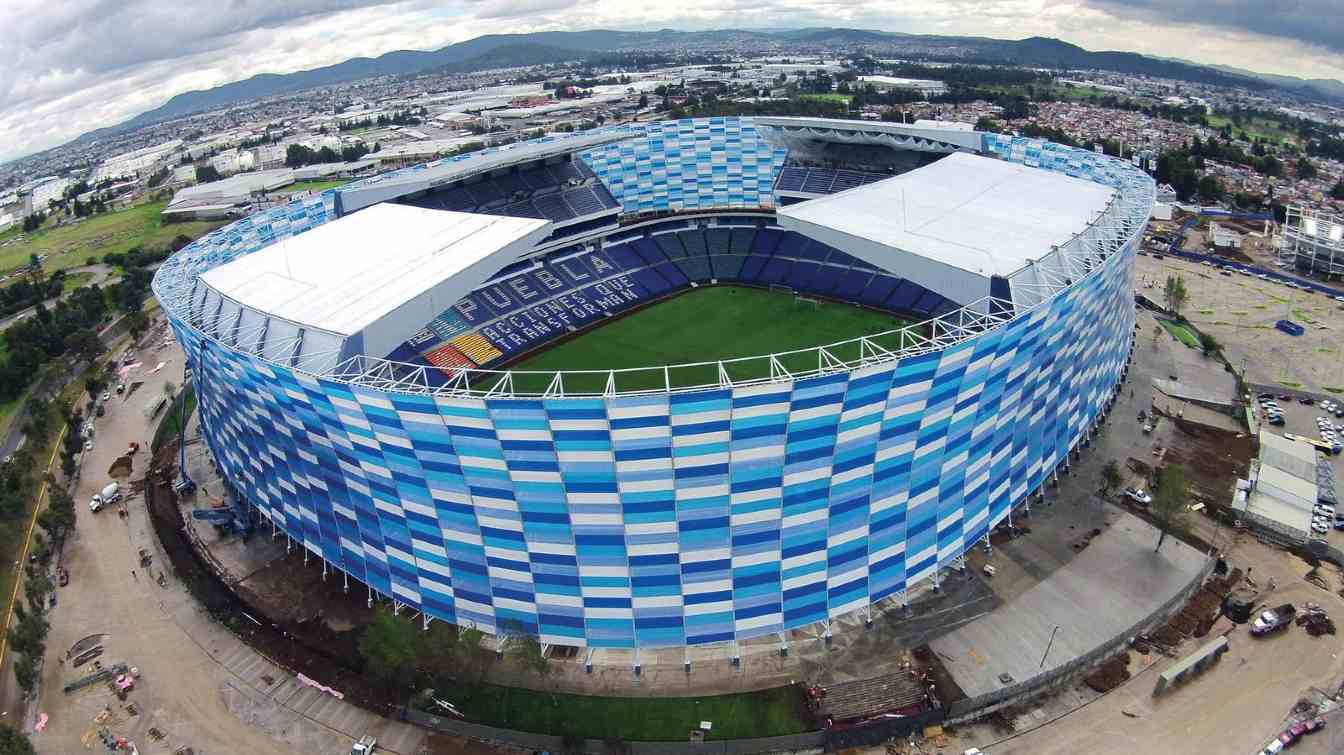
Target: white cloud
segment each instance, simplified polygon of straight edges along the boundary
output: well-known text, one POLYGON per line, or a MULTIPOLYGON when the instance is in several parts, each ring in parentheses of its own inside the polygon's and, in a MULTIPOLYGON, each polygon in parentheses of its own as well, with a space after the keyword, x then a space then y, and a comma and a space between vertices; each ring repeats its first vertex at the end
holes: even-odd
MULTIPOLYGON (((675 3, 560 0, 335 0, 236 0, 208 3, 155 0, 8 0, 6 33, 0 44, 0 160, 57 145, 87 130, 115 123, 157 106, 176 93, 215 86, 263 72, 290 72, 400 49, 430 49, 484 34, 559 29, 681 29, 840 26, 907 32, 1001 37, 1055 36, 1091 49, 1128 50, 1309 77, 1344 77, 1344 58, 1319 44, 1336 38, 1338 19, 1323 21, 1319 31, 1308 33, 1300 15, 1264 28, 1281 36, 1268 36, 1246 27, 1261 5, 1244 0, 1218 0, 1196 7, 1142 0, 1131 10, 1119 0, 872 0, 681 0, 675 3)), ((1330 0, 1303 0, 1308 5, 1330 0)))

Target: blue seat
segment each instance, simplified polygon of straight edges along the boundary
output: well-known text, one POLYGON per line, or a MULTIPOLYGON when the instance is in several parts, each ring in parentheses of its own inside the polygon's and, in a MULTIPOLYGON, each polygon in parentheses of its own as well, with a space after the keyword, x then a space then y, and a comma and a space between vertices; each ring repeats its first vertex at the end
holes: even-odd
POLYGON ((729 247, 732 254, 745 254, 752 248, 752 244, 756 235, 756 230, 753 228, 738 228, 732 230, 729 247))
POLYGON ((731 281, 739 279, 744 264, 749 258, 744 255, 736 254, 729 255, 715 255, 710 257, 714 277, 722 281, 726 280, 731 281))
POLYGON ((849 269, 842 274, 834 290, 835 295, 840 298, 851 299, 857 299, 874 275, 871 271, 865 270, 849 269))
POLYGON ((781 257, 772 257, 766 264, 759 277, 762 282, 771 283, 783 283, 787 278, 792 267, 796 263, 781 257))
POLYGON ((886 308, 886 301, 902 280, 878 273, 871 280, 868 285, 860 295, 860 301, 871 306, 882 308, 886 308))
POLYGON ((634 250, 644 261, 647 265, 655 265, 667 261, 667 255, 663 253, 659 245, 649 238, 641 238, 634 241, 631 245, 634 250))
POLYGON ((775 188, 778 191, 801 191, 808 173, 807 169, 792 166, 788 166, 781 169, 779 176, 776 181, 775 188))
POLYGON ((684 258, 687 254, 686 250, 681 241, 681 234, 677 233, 667 233, 651 236, 652 240, 667 257, 673 259, 684 258))
POLYGON ((733 231, 729 229, 721 228, 712 228, 705 231, 705 242, 707 253, 711 255, 719 255, 729 253, 731 246, 731 238, 733 231))
POLYGON ((646 267, 648 263, 638 255, 629 244, 620 244, 606 247, 605 252, 618 266, 625 270, 634 270, 646 267))
POLYGON ((645 267, 634 271, 629 275, 653 296, 657 296, 671 289, 672 285, 653 268, 645 267))
POLYGON ((921 286, 907 280, 902 282, 892 293, 887 302, 888 308, 900 311, 915 311, 915 305, 927 291, 921 286))
POLYGON ((803 183, 802 191, 806 193, 826 194, 831 192, 831 188, 835 179, 835 171, 826 169, 818 169, 814 168, 809 170, 808 174, 803 183))
POLYGON ((756 233, 752 239, 751 252, 757 255, 769 255, 774 253, 786 235, 797 235, 767 228, 756 233))

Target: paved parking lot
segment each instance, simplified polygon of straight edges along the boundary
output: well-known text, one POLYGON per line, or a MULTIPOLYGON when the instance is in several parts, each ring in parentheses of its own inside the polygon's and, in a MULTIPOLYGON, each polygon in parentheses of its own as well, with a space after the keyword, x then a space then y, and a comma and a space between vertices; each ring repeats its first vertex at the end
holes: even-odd
MULTIPOLYGON (((1293 400, 1274 399, 1282 411, 1285 425, 1279 426, 1262 425, 1264 429, 1276 434, 1293 434, 1315 439, 1321 438, 1317 429, 1316 418, 1328 416, 1331 422, 1344 426, 1344 419, 1334 417, 1316 405, 1305 405, 1293 400)), ((1344 454, 1326 456, 1338 483, 1344 480, 1344 454)), ((1331 529, 1324 537, 1329 543, 1337 548, 1344 548, 1344 532, 1331 529)), ((1261 403, 1256 399, 1255 404, 1258 412, 1261 403)), ((1336 495, 1341 492, 1337 486, 1336 495)), ((1263 418, 1263 411, 1258 414, 1263 418)))

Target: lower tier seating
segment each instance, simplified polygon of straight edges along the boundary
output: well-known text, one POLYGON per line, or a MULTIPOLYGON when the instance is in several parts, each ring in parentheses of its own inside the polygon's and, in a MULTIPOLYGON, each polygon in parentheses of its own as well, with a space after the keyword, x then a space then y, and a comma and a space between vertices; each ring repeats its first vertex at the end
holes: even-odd
POLYGON ((542 259, 514 263, 433 320, 393 353, 392 359, 433 367, 440 383, 463 369, 495 367, 522 353, 609 316, 692 285, 714 281, 785 287, 803 293, 856 301, 873 307, 918 316, 937 315, 955 308, 956 304, 910 281, 872 267, 839 250, 783 229, 759 225, 759 218, 742 219, 754 225, 699 227, 675 220, 664 226, 614 234, 600 250, 575 246, 553 252, 542 259))

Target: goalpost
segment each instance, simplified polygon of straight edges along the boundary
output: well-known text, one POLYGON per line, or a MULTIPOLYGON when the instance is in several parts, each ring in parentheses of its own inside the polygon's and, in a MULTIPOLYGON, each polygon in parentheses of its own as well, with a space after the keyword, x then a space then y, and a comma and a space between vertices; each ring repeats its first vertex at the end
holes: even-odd
POLYGON ((768 288, 771 293, 776 293, 791 296, 795 305, 811 305, 814 309, 819 308, 820 303, 819 299, 802 294, 786 284, 769 283, 768 288))

